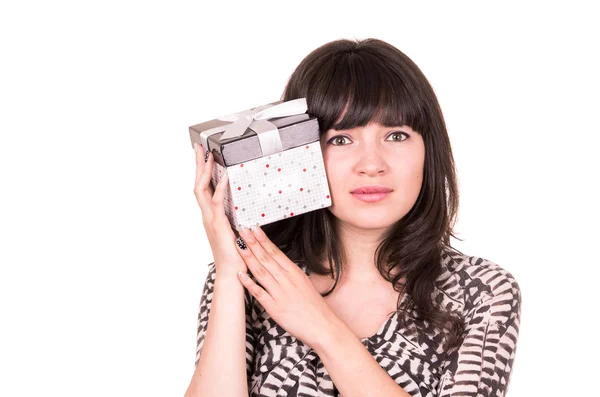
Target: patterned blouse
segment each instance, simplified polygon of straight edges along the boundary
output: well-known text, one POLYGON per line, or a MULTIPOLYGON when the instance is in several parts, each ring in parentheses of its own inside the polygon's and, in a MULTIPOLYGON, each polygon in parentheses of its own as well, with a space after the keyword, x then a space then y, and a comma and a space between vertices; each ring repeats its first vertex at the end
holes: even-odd
MULTIPOLYGON (((397 311, 383 323, 375 335, 360 339, 364 346, 397 384, 413 397, 454 396, 506 396, 516 350, 521 312, 521 295, 519 286, 511 274, 496 264, 486 259, 466 255, 447 249, 442 252, 443 272, 436 282, 433 297, 445 307, 461 317, 465 323, 464 339, 459 347, 446 351, 441 344, 439 331, 425 320, 415 321, 412 316, 407 319, 409 329, 402 327, 397 311)), ((303 396, 341 396, 319 357, 313 350, 279 326, 249 292, 245 289, 246 317, 246 364, 250 397, 303 396)), ((210 267, 201 298, 198 316, 196 367, 198 365, 204 342, 216 273, 214 262, 210 267)), ((300 266, 308 274, 306 267, 300 266)))

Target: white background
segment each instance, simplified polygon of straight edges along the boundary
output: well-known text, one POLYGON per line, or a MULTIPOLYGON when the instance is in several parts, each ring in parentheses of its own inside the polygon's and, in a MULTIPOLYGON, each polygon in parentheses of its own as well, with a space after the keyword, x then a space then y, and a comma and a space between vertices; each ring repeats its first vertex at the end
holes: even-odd
POLYGON ((278 100, 289 75, 308 52, 333 39, 377 37, 396 46, 416 62, 434 87, 445 115, 457 165, 461 192, 461 206, 457 232, 466 241, 454 243, 464 253, 490 259, 512 273, 520 284, 523 298, 521 332, 509 393, 511 397, 594 394, 598 356, 596 320, 598 264, 598 107, 599 103, 598 14, 584 2, 532 3, 428 2, 417 6, 401 2, 298 2, 296 6, 261 3, 207 5, 200 1, 139 2, 123 1, 14 2, 0 6, 0 71, 0 396, 183 396, 194 370, 197 308, 211 256, 193 191, 195 164, 187 126, 223 115, 278 100))

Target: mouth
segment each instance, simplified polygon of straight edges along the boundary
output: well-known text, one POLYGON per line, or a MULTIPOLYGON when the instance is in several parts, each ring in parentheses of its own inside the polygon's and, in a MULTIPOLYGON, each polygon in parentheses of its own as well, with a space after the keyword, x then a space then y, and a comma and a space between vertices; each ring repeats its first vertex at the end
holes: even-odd
POLYGON ((371 203, 380 201, 386 198, 390 193, 391 192, 378 192, 374 193, 352 193, 353 196, 359 200, 364 202, 371 203))
POLYGON ((391 189, 384 186, 381 186, 374 185, 370 186, 363 186, 355 189, 350 192, 353 194, 365 194, 384 193, 388 193, 392 191, 391 189))

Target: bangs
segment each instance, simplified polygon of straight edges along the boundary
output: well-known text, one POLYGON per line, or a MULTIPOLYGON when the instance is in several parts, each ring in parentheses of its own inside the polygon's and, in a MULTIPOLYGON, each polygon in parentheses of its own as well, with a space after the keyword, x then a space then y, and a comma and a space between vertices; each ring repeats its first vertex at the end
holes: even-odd
POLYGON ((387 127, 407 125, 420 134, 424 132, 427 125, 427 107, 425 103, 428 93, 420 92, 423 88, 412 71, 401 64, 391 64, 389 59, 384 60, 370 52, 342 52, 321 59, 318 66, 311 69, 305 77, 308 86, 303 90, 309 105, 308 111, 318 117, 322 135, 329 129, 343 130, 364 126, 373 121, 387 127))

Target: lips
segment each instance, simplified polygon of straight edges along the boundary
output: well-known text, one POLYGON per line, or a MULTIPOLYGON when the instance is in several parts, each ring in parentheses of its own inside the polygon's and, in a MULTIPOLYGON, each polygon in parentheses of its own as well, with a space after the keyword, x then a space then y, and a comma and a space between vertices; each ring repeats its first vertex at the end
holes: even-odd
POLYGON ((388 188, 383 186, 362 186, 351 191, 352 194, 365 194, 384 193, 388 193, 392 190, 388 188))

